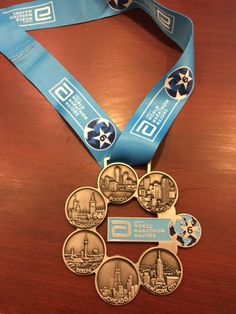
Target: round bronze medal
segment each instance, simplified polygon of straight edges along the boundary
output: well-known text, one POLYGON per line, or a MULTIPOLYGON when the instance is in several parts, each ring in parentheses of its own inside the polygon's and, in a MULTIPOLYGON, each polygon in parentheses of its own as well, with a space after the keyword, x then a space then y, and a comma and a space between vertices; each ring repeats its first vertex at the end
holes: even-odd
POLYGON ((146 251, 142 256, 139 263, 139 272, 142 282, 144 288, 148 291, 156 295, 164 295, 172 293, 179 285, 182 279, 183 271, 181 263, 178 257, 172 253, 168 250, 161 248, 153 248, 146 251))
POLYGON ((140 181, 138 187, 138 200, 141 206, 145 209, 150 212, 155 213, 163 212, 174 206, 177 200, 178 196, 178 189, 176 184, 173 178, 163 172, 155 171, 156 172, 151 172, 143 176, 140 181))
POLYGON ((66 202, 65 209, 66 216, 69 222, 75 227, 83 229, 88 229, 93 228, 99 225, 103 220, 106 216, 107 212, 107 206, 103 196, 96 189, 89 187, 84 187, 76 190, 71 193, 66 202))
POLYGON ((129 166, 125 164, 121 163, 113 163, 104 168, 100 174, 98 178, 98 185, 102 193, 111 203, 120 204, 127 202, 132 198, 137 189, 137 185, 138 179, 136 172, 129 166))
POLYGON ((106 247, 103 239, 96 233, 92 231, 88 230, 85 231, 81 230, 80 231, 76 231, 69 235, 64 244, 63 249, 63 258, 66 265, 70 270, 78 275, 88 275, 92 273, 99 267, 103 260, 106 252, 106 247))
POLYGON ((135 298, 139 290, 140 285, 138 273, 132 262, 127 259, 123 257, 111 257, 100 267, 96 276, 95 281, 96 287, 99 294, 104 301, 113 305, 121 305, 126 304, 135 298))

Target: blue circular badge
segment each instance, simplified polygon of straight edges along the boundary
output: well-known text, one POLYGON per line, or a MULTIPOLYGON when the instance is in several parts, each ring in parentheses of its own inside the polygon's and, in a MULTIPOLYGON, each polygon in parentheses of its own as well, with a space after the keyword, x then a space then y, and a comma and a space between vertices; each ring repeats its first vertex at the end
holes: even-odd
POLYGON ((191 247, 197 244, 201 237, 201 228, 200 224, 196 218, 189 214, 178 214, 176 218, 177 218, 175 223, 174 226, 174 230, 177 236, 177 241, 179 246, 184 247, 184 248, 191 247))
POLYGON ((109 120, 100 118, 101 119, 95 119, 89 122, 86 127, 84 131, 84 137, 89 146, 96 150, 105 150, 111 147, 113 144, 116 138, 116 130, 114 126, 109 120))
POLYGON ((124 10, 128 8, 133 1, 134 0, 107 0, 108 3, 111 8, 115 10, 124 10))
POLYGON ((185 99, 191 92, 193 88, 193 75, 191 69, 187 67, 181 67, 170 74, 165 81, 165 88, 168 95, 177 100, 185 99))

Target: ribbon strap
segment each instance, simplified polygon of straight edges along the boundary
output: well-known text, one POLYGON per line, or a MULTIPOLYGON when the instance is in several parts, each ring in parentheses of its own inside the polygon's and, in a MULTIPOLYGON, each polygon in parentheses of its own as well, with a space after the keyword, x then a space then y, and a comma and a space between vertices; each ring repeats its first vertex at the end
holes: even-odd
POLYGON ((111 157, 112 161, 120 161, 131 165, 144 164, 150 161, 163 138, 193 90, 194 80, 193 24, 189 18, 162 6, 153 0, 69 0, 65 1, 61 0, 42 1, 41 0, 15 6, 0 10, 0 50, 40 91, 71 126, 84 143, 98 163, 103 166, 104 157, 111 157), (80 23, 116 15, 135 8, 140 8, 149 14, 164 33, 178 45, 184 51, 176 64, 160 81, 145 98, 127 125, 122 135, 114 124, 81 84, 62 67, 57 60, 48 53, 39 43, 26 33, 26 30, 40 29, 80 23))

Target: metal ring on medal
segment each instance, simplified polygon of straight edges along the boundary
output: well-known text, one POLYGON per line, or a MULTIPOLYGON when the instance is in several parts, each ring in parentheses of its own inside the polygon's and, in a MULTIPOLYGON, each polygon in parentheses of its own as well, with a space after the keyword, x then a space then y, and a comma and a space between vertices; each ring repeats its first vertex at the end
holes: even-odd
POLYGON ((81 275, 88 275, 92 273, 99 267, 103 260, 106 252, 106 246, 101 236, 94 232, 89 230, 84 231, 80 230, 81 231, 76 231, 69 235, 64 244, 62 253, 64 261, 66 265, 69 269, 76 274, 81 275))
POLYGON ((121 163, 114 163, 107 166, 100 174, 98 178, 98 185, 102 193, 111 203, 120 204, 127 202, 132 198, 137 189, 137 185, 138 179, 136 172, 129 166, 125 164, 121 163))
POLYGON ((75 227, 83 229, 90 229, 95 227, 99 225, 103 220, 106 216, 107 212, 107 206, 103 196, 96 189, 89 187, 83 187, 85 188, 80 188, 72 192, 68 198, 66 202, 65 209, 66 216, 69 222, 75 227))
POLYGON ((140 180, 138 187, 138 200, 141 206, 146 210, 153 213, 158 213, 163 212, 174 206, 177 200, 178 196, 178 190, 177 185, 174 180, 168 174, 158 171, 154 171, 156 172, 151 172, 143 176, 140 180))
POLYGON ((183 273, 182 265, 178 257, 172 253, 168 250, 161 248, 151 248, 144 253, 140 259, 139 266, 139 271, 140 277, 142 281, 143 286, 147 291, 152 293, 156 295, 164 295, 172 293, 179 285, 182 279, 183 273))
POLYGON ((95 282, 96 288, 101 298, 108 303, 115 305, 120 305, 125 304, 129 302, 134 299, 137 294, 139 290, 140 285, 140 281, 138 273, 135 267, 132 262, 127 259, 123 257, 116 256, 108 259, 99 269, 96 275, 95 282))

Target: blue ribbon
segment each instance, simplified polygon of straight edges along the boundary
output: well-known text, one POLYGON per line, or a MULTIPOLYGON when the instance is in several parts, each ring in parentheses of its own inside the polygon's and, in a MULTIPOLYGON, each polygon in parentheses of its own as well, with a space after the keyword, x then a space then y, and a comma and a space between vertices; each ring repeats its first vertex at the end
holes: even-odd
POLYGON ((124 162, 130 165, 144 164, 150 161, 166 133, 193 90, 194 84, 194 59, 193 36, 193 24, 189 18, 162 6, 153 0, 53 0, 45 1, 40 0, 10 7, 0 10, 0 51, 24 74, 27 79, 33 83, 76 132, 100 165, 103 165, 104 157, 110 157, 112 161, 124 162), (27 34, 28 30, 42 29, 86 22, 116 15, 137 8, 146 11, 164 33, 182 49, 183 53, 177 63, 160 81, 145 98, 125 128, 122 134, 106 114, 84 88, 68 71, 35 40, 27 34))

